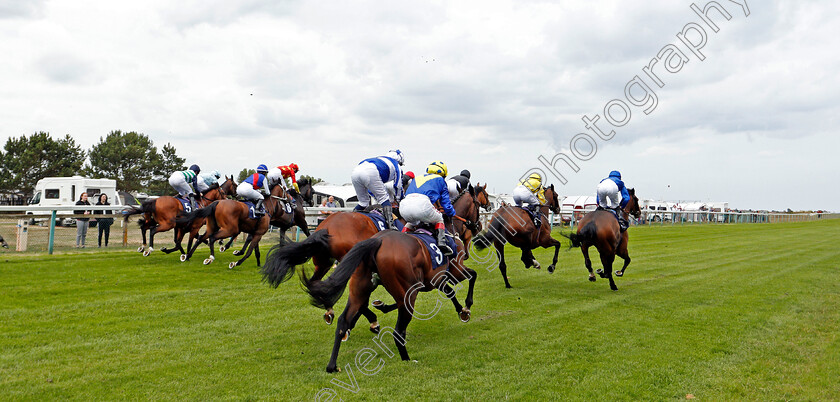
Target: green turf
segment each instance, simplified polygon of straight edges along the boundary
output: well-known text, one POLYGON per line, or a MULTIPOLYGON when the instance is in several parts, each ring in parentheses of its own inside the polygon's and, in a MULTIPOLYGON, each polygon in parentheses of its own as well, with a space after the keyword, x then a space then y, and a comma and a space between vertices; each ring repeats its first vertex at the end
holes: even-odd
MULTIPOLYGON (((840 220, 809 223, 631 228, 630 254, 634 259, 625 277, 616 279, 620 291, 611 292, 605 280, 589 283, 579 250, 561 251, 560 266, 555 274, 523 268, 514 249, 507 252, 512 289, 505 289, 498 271, 479 270, 472 321, 461 324, 449 304, 429 321, 413 320, 408 329, 408 351, 417 362, 403 362, 380 353, 385 365, 370 377, 353 368, 358 394, 330 382, 351 382, 348 372, 325 374, 335 328, 324 324, 319 310, 310 306, 295 280, 275 290, 262 283, 253 260, 232 271, 225 264, 234 258, 227 252, 210 266, 158 254, 146 258, 131 252, 44 256, 0 256, 0 400, 101 399, 229 399, 312 400, 321 388, 333 388, 343 400, 469 399, 636 400, 685 399, 688 393, 702 400, 827 400, 840 396, 840 255, 836 243, 840 236, 840 220)), ((339 354, 339 365, 353 364, 355 356, 366 347, 378 350, 363 318, 339 354)), ((437 296, 427 292, 419 297, 421 311, 432 309, 437 296)), ((394 326, 397 314, 379 315, 382 326, 394 326)), ((536 254, 545 267, 551 261, 548 250, 536 254)), ((386 299, 381 287, 375 295, 386 299)))

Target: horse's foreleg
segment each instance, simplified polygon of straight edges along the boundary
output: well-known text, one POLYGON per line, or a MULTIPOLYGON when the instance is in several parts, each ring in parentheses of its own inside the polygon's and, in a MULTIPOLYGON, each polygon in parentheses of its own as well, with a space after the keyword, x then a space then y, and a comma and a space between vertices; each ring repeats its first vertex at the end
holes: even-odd
MULTIPOLYGON (((403 305, 399 310, 398 317, 395 330, 393 334, 396 346, 400 354, 402 360, 406 361, 410 360, 407 350, 405 346, 406 342, 406 329, 412 318, 412 315, 407 306, 403 305)), ((411 300, 412 306, 415 300, 411 300)))
POLYGON ((179 250, 183 250, 181 243, 183 238, 187 231, 177 226, 174 229, 174 246, 171 248, 163 248, 160 250, 166 254, 169 254, 175 251, 179 250))
POLYGON ((349 331, 353 326, 358 318, 362 305, 362 301, 359 295, 361 289, 358 288, 359 284, 352 277, 348 286, 350 289, 350 295, 344 312, 338 317, 335 335, 334 345, 326 371, 330 373, 340 371, 337 366, 337 358, 341 343, 349 337, 349 331))
POLYGON ((622 240, 618 249, 617 254, 620 257, 625 261, 621 270, 615 272, 616 276, 622 277, 627 267, 631 261, 628 250, 628 236, 626 231, 622 235, 622 240))
POLYGON ((249 234, 246 238, 246 239, 241 249, 239 250, 234 251, 232 254, 236 256, 239 256, 244 254, 246 250, 249 246, 253 239, 253 236, 249 234))
MULTIPOLYGON (((251 254, 258 245, 262 235, 255 235, 251 236, 249 235, 250 242, 245 242, 250 244, 247 251, 243 257, 239 260, 235 262, 229 263, 229 268, 233 268, 233 267, 241 265, 246 259, 250 257, 251 254)), ((259 262, 258 265, 259 267, 259 262)))

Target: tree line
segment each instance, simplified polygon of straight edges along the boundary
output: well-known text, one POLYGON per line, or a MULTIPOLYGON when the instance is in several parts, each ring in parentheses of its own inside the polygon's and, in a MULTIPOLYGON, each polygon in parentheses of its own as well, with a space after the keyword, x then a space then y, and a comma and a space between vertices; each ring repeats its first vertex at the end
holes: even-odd
POLYGON ((117 180, 118 189, 126 191, 139 191, 154 195, 163 195, 172 192, 168 182, 168 177, 172 172, 186 169, 185 159, 178 156, 175 147, 168 143, 158 149, 149 137, 141 133, 116 130, 103 137, 88 150, 84 150, 69 134, 57 139, 52 137, 48 132, 38 132, 28 136, 12 137, 8 139, 0 153, 0 192, 23 194, 30 197, 37 181, 45 177, 63 177, 79 175, 95 178, 108 178, 117 180))

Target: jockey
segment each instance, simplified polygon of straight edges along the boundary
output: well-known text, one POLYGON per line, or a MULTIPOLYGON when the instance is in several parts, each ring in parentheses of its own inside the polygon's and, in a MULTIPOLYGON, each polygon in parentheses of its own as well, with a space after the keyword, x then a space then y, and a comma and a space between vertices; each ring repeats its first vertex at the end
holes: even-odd
POLYGON ((371 193, 377 204, 383 205, 383 213, 386 223, 386 229, 392 229, 392 202, 397 201, 403 195, 402 176, 400 168, 404 163, 404 156, 400 150, 391 150, 384 156, 366 159, 359 163, 352 172, 351 177, 359 204, 355 207, 355 211, 361 211, 371 205, 371 193))
MULTIPOLYGON (((405 191, 408 187, 410 182, 415 178, 415 174, 411 171, 410 171, 403 173, 401 180, 403 189, 405 193, 405 191)), ((404 194, 403 197, 404 199, 404 194)))
POLYGON ((266 165, 260 164, 257 168, 255 174, 249 176, 242 182, 238 185, 236 191, 237 195, 254 202, 254 207, 255 215, 260 216, 265 214, 263 203, 265 197, 260 191, 266 192, 267 186, 265 175, 268 171, 266 165))
POLYGON ((400 213, 407 223, 403 231, 406 232, 412 229, 421 222, 429 224, 434 224, 435 234, 439 248, 445 255, 450 256, 454 254, 454 250, 449 247, 445 240, 445 228, 442 214, 436 209, 434 204, 439 202, 444 214, 450 217, 456 216, 456 212, 450 201, 448 188, 444 178, 447 173, 447 167, 442 161, 436 161, 429 165, 424 176, 416 178, 410 184, 405 197, 400 206, 400 213))
POLYGON ((178 193, 180 197, 189 201, 194 210, 196 206, 196 196, 195 192, 198 185, 197 175, 201 171, 198 165, 193 164, 188 170, 174 172, 169 178, 169 183, 178 193))
POLYGON ((200 193, 204 193, 210 189, 215 185, 218 186, 218 181, 222 175, 216 170, 212 170, 208 175, 198 175, 197 184, 196 190, 200 193))
POLYGON ((521 207, 527 203, 527 209, 534 215, 534 224, 539 227, 541 220, 538 207, 546 203, 544 192, 542 185, 542 179, 539 174, 533 173, 525 180, 513 190, 513 196, 516 206, 521 207))
POLYGON ((614 209, 620 225, 620 231, 625 232, 630 224, 625 220, 621 211, 627 204, 630 200, 630 195, 624 183, 621 179, 621 173, 618 171, 612 171, 607 178, 602 180, 598 185, 596 191, 596 197, 599 209, 614 209))
POLYGON ((471 173, 466 169, 461 171, 461 173, 446 180, 451 200, 455 200, 461 192, 469 187, 471 173))
POLYGON ((288 193, 290 193, 293 205, 295 204, 295 198, 299 191, 299 187, 296 180, 296 174, 299 170, 298 164, 292 163, 285 166, 278 166, 270 170, 266 176, 269 183, 266 187, 270 189, 271 186, 278 184, 288 193))

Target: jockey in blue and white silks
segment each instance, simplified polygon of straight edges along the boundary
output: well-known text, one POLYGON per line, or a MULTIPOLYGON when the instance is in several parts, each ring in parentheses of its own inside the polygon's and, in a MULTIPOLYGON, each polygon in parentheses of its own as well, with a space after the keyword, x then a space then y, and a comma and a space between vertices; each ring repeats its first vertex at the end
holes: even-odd
POLYGON ((265 213, 263 206, 264 195, 260 190, 266 188, 268 184, 264 175, 269 171, 264 164, 260 164, 253 175, 249 175, 245 180, 238 185, 236 191, 237 195, 255 203, 255 215, 259 216, 265 213))
POLYGON ((408 232, 421 223, 433 224, 439 249, 446 255, 450 256, 455 253, 448 245, 444 238, 445 230, 443 215, 436 209, 434 204, 439 202, 444 214, 451 217, 457 215, 450 199, 450 194, 445 178, 448 169, 443 162, 437 161, 429 165, 426 174, 411 181, 406 192, 406 196, 400 205, 400 213, 407 223, 402 231, 408 232))
POLYGON ((630 200, 630 195, 624 183, 621 179, 621 173, 618 171, 612 171, 607 178, 603 179, 598 185, 596 191, 596 197, 599 208, 610 209, 615 209, 620 225, 622 231, 626 230, 628 226, 622 215, 620 210, 624 208, 630 200))
POLYGON ((219 186, 218 180, 220 179, 221 175, 217 170, 213 170, 207 175, 202 174, 198 175, 197 181, 197 185, 196 189, 199 193, 203 193, 212 188, 214 184, 219 186))
POLYGON ((177 191, 180 197, 189 200, 193 208, 196 208, 195 192, 198 187, 198 182, 197 177, 200 170, 198 165, 193 164, 189 169, 172 173, 168 180, 170 185, 177 191))
POLYGON ((371 205, 371 195, 377 204, 382 204, 388 230, 391 229, 392 217, 392 205, 403 193, 401 177, 402 178, 401 166, 405 163, 403 155, 399 150, 390 151, 384 156, 366 159, 359 163, 352 172, 351 178, 358 200, 355 210, 360 211, 371 205), (386 190, 386 186, 393 187, 386 190))

